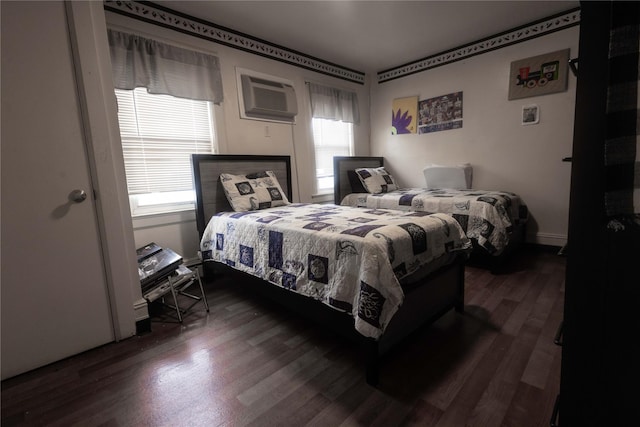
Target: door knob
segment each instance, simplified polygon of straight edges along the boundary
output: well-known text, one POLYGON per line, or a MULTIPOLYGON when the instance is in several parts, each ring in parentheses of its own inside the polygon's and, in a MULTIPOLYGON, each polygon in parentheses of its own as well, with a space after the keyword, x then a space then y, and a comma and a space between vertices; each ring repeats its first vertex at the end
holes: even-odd
POLYGON ((83 202, 87 197, 87 193, 83 190, 77 189, 71 192, 69 196, 69 199, 74 202, 79 203, 83 202))

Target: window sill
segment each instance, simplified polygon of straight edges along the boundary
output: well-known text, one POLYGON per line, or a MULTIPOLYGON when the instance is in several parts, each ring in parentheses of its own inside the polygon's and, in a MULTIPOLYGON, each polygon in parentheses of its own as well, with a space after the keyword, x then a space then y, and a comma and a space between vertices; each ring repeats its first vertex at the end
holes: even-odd
POLYGON ((327 193, 323 193, 313 194, 311 197, 313 203, 333 203, 334 201, 334 193, 332 192, 325 192, 327 193))
POLYGON ((195 221, 195 212, 194 208, 189 210, 185 210, 169 212, 140 215, 132 217, 133 229, 136 230, 172 224, 195 221))

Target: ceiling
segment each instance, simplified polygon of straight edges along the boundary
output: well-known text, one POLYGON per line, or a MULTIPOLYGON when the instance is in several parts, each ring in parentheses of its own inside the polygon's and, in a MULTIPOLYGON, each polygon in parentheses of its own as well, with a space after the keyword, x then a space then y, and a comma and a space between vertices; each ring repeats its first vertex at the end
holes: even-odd
POLYGON ((341 66, 368 73, 374 73, 403 65, 454 48, 578 7, 579 1, 350 1, 343 0, 325 1, 238 1, 155 1, 154 3, 204 20, 341 66))

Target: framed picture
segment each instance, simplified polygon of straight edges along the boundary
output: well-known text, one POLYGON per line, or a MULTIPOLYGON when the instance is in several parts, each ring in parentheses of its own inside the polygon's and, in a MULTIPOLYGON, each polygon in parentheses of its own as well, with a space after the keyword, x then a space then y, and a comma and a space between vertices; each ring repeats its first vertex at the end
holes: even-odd
POLYGON ((522 107, 522 125, 528 125, 535 124, 539 123, 539 109, 538 105, 534 104, 529 104, 531 105, 526 105, 522 107))
POLYGON ((418 108, 419 117, 418 128, 418 133, 421 134, 447 130, 462 128, 463 122, 463 91, 452 93, 419 101, 418 108))
POLYGON ((567 85, 569 61, 569 49, 565 49, 559 51, 515 61, 511 63, 508 99, 511 100, 560 92, 567 90, 567 85))
POLYGON ((415 134, 417 131, 417 112, 418 96, 411 96, 413 97, 400 98, 394 99, 392 105, 392 126, 391 133, 392 135, 401 134, 415 134))

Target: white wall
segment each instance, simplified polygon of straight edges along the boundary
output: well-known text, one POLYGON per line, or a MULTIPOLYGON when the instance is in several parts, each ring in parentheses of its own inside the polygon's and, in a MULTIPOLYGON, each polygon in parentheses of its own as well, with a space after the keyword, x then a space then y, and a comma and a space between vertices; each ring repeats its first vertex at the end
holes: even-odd
MULTIPOLYGON (((355 155, 369 155, 369 86, 349 82, 252 54, 109 12, 105 12, 108 26, 185 47, 217 55, 220 60, 223 82, 224 100, 217 115, 219 147, 221 154, 261 154, 288 155, 292 156, 293 182, 293 201, 309 202, 317 199, 313 197, 314 177, 313 150, 309 101, 305 81, 311 81, 355 91, 358 95, 362 122, 355 126, 355 155), (236 67, 252 70, 292 81, 296 92, 299 112, 295 125, 261 121, 240 119, 236 78, 236 67)), ((151 241, 173 249, 189 260, 197 257, 198 241, 194 212, 181 213, 137 218, 133 221, 136 246, 141 246, 151 241)))
MULTIPOLYGON (((223 80, 224 100, 218 112, 219 152, 235 154, 287 154, 292 156, 294 201, 313 201, 313 163, 308 94, 304 82, 308 80, 357 91, 360 103, 361 123, 355 127, 356 155, 377 155, 385 157, 386 164, 404 186, 420 186, 423 182, 421 170, 426 163, 447 163, 470 162, 474 165, 474 187, 507 190, 519 193, 530 208, 531 218, 528 228, 528 242, 561 246, 566 242, 569 194, 570 164, 560 160, 571 155, 576 78, 570 74, 567 92, 511 101, 507 100, 510 65, 512 61, 570 47, 571 57, 577 57, 579 28, 575 27, 464 60, 459 62, 381 84, 368 82, 376 77, 368 76, 366 85, 351 83, 112 13, 106 12, 108 25, 171 43, 214 54, 220 58, 223 80), (240 119, 235 67, 253 70, 291 80, 296 91, 299 110, 295 125, 240 119), (417 95, 423 99, 458 91, 464 91, 464 128, 421 135, 390 135, 390 106, 394 98, 417 95), (538 104, 541 112, 539 125, 521 126, 521 107, 531 103, 538 104)), ((173 214, 136 218, 133 222, 136 247, 152 241, 175 250, 189 260, 197 256, 198 239, 193 211, 173 214)))
POLYGON ((571 156, 576 78, 569 72, 568 91, 560 93, 508 101, 508 85, 511 61, 569 48, 571 58, 578 57, 579 26, 568 29, 451 64, 381 84, 373 83, 371 90, 371 155, 384 156, 386 165, 403 186, 423 186, 422 168, 428 163, 450 163, 471 162, 474 169, 474 188, 506 190, 520 194, 529 208, 531 217, 527 232, 529 242, 560 246, 566 242, 568 218, 570 175, 570 163, 562 162, 562 158, 571 156), (447 94, 459 91, 463 91, 463 128, 426 134, 390 135, 392 99, 418 95, 420 100, 447 94), (540 109, 540 124, 523 126, 521 122, 522 105, 537 104, 540 109))

